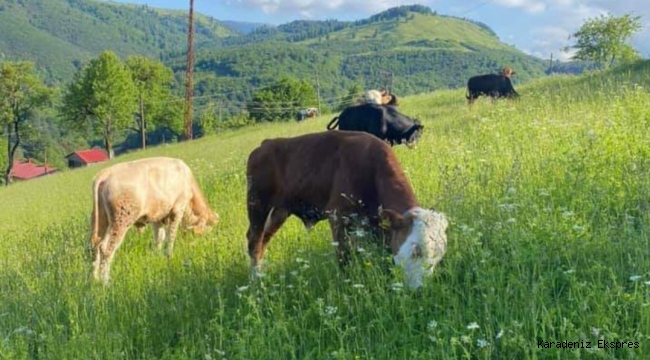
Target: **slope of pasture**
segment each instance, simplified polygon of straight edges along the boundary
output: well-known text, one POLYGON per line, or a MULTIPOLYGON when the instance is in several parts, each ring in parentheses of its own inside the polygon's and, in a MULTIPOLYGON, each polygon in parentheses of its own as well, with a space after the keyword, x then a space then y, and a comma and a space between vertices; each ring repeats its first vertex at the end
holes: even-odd
POLYGON ((399 272, 387 272, 389 256, 364 238, 357 239, 358 257, 345 272, 339 271, 326 222, 307 233, 294 217, 275 236, 267 252, 266 276, 258 283, 249 283, 246 249, 245 166, 247 155, 262 139, 323 130, 330 116, 301 123, 263 125, 225 133, 184 144, 155 148, 121 157, 116 162, 157 154, 184 158, 196 173, 209 201, 222 218, 218 227, 206 237, 180 236, 172 260, 151 249, 151 230, 141 234, 130 232, 116 256, 109 288, 88 282, 89 260, 85 254, 91 203, 90 180, 98 167, 67 172, 0 190, 0 358, 27 359, 443 359, 642 359, 650 347, 650 215, 650 121, 649 64, 579 78, 548 78, 518 89, 523 95, 520 101, 491 104, 485 100, 468 109, 461 91, 448 91, 403 98, 402 112, 419 117, 427 127, 417 149, 394 148, 422 204, 446 212, 451 221, 448 254, 420 293, 403 290, 399 272), (591 342, 590 349, 546 349, 538 346, 539 341, 591 342), (598 348, 598 342, 632 342, 631 348, 598 348))

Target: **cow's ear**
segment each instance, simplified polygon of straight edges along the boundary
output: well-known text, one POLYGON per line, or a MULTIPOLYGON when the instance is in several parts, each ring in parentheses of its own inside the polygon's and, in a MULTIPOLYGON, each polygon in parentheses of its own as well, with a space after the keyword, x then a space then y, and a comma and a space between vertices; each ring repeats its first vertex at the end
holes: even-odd
POLYGON ((412 218, 403 216, 397 212, 393 210, 389 209, 383 209, 381 212, 381 227, 385 229, 391 229, 395 230, 403 228, 409 226, 412 222, 412 218))

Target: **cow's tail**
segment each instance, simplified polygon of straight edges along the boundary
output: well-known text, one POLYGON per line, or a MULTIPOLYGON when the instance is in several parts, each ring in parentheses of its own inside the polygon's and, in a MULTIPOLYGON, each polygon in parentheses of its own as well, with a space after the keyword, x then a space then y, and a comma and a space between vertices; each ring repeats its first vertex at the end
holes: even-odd
POLYGON ((335 117, 329 122, 327 126, 327 130, 333 130, 337 128, 339 124, 339 117, 335 117))
POLYGON ((97 176, 93 183, 93 205, 92 216, 91 220, 92 224, 90 243, 91 249, 92 251, 98 245, 98 241, 99 213, 99 195, 100 187, 104 181, 104 178, 101 176, 97 176))

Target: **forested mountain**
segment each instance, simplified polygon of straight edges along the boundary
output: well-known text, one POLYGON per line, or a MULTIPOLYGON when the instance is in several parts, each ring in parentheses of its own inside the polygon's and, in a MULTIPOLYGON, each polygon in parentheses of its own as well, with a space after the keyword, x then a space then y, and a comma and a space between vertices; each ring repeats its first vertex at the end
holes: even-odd
MULTIPOLYGON (((47 75, 48 79, 56 81, 68 81, 81 63, 107 49, 111 50, 123 56, 137 54, 158 58, 171 51, 185 48, 187 36, 187 13, 183 11, 171 11, 155 9, 147 6, 128 5, 92 0, 0 0, 0 59, 15 60, 32 60, 47 75)), ((237 33, 211 17, 197 15, 196 40, 198 44, 237 33)))
MULTIPOLYGON (((390 86, 395 93, 403 95, 464 86, 469 76, 477 74, 495 72, 504 66, 511 66, 517 70, 516 84, 545 74, 548 64, 540 59, 525 54, 514 47, 504 44, 486 24, 464 19, 437 14, 428 7, 413 5, 393 8, 359 21, 295 21, 275 27, 263 26, 247 34, 222 38, 198 47, 196 59, 197 94, 202 96, 199 104, 208 102, 219 103, 221 109, 231 113, 243 108, 254 90, 267 85, 284 75, 312 82, 318 89, 325 107, 334 108, 350 87, 357 84, 364 88, 390 86)), ((185 61, 184 51, 171 55, 167 62, 179 76, 184 71, 185 61)))

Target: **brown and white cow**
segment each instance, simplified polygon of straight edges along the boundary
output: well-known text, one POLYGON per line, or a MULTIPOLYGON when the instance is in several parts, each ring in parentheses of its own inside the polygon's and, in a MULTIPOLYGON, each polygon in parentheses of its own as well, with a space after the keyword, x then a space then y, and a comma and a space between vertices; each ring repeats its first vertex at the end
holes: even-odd
POLYGON ((266 140, 250 154, 247 166, 247 206, 249 221, 247 236, 253 274, 257 274, 260 269, 260 263, 269 242, 290 215, 298 216, 308 229, 321 220, 328 219, 334 240, 338 245, 337 252, 341 266, 348 261, 350 246, 346 234, 354 224, 351 219, 360 217, 366 219, 371 231, 382 236, 384 244, 391 249, 395 263, 402 266, 406 272, 408 285, 413 288, 421 286, 424 273, 430 273, 445 253, 447 240, 446 233, 448 222, 444 214, 431 210, 420 208, 410 185, 389 145, 370 134, 348 131, 331 131, 288 138, 281 138, 266 140), (389 223, 388 228, 379 225, 389 223))
POLYGON ((387 89, 381 90, 376 90, 367 90, 364 94, 361 103, 364 104, 389 105, 396 106, 398 105, 398 101, 396 96, 394 94, 390 94, 387 89))
POLYGON ((166 235, 165 227, 169 227, 169 238, 167 242, 167 255, 172 256, 174 241, 180 224, 198 234, 203 233, 218 222, 218 215, 210 209, 189 167, 180 159, 161 157, 153 157, 117 164, 102 170, 95 176, 93 183, 93 201, 91 245, 94 257, 93 274, 95 278, 108 282, 111 263, 116 252, 130 227, 142 228, 149 223, 153 224, 154 241, 158 249, 162 250, 166 235))

